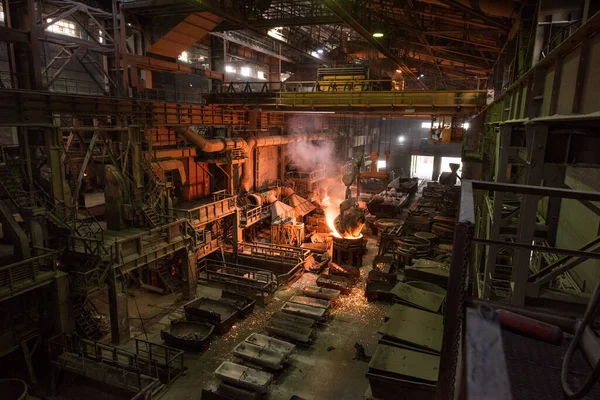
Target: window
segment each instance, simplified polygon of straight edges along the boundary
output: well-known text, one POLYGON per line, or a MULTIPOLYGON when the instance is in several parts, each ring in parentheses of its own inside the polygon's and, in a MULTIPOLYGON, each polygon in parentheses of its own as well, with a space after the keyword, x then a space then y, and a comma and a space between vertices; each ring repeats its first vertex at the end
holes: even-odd
POLYGON ((178 57, 178 60, 184 62, 189 62, 189 56, 187 51, 183 51, 178 57))
POLYGON ((264 71, 257 71, 257 78, 262 80, 266 80, 264 71))
POLYGON ((0 4, 0 21, 4 21, 4 15, 3 8, 2 4, 0 4))
MULTIPOLYGON (((47 27, 47 30, 54 33, 76 37, 75 24, 69 21, 64 20, 60 20, 47 27)), ((52 23, 52 19, 46 19, 47 23, 52 23)))
POLYGON ((234 67, 230 65, 226 65, 226 69, 225 67, 226 72, 231 73, 235 73, 235 71, 236 71, 234 67))
POLYGON ((251 75, 251 68, 249 67, 242 67, 241 70, 241 75, 246 76, 248 76, 247 77, 251 75))
POLYGON ((99 37, 98 40, 99 43, 102 44, 104 43, 103 32, 102 30, 98 30, 99 37))

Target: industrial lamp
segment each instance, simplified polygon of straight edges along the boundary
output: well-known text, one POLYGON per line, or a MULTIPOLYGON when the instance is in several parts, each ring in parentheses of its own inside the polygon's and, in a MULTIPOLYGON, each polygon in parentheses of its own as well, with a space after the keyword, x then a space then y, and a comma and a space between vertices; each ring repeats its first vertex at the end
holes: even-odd
POLYGON ((372 36, 375 38, 382 38, 384 35, 384 33, 380 31, 377 31, 372 34, 372 36))

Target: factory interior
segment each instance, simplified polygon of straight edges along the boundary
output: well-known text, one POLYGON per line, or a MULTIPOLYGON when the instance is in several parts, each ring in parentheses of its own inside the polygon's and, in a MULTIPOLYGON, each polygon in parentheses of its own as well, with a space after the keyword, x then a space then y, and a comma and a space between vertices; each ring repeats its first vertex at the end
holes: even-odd
POLYGON ((4 400, 190 400, 600 399, 600 135, 600 95, 600 0, 0 0, 0 398, 4 400))

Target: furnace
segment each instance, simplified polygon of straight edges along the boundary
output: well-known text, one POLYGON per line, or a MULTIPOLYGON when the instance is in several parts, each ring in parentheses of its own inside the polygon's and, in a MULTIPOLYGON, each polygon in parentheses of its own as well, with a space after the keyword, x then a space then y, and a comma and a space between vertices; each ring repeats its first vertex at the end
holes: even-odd
POLYGON ((362 267, 363 254, 365 253, 365 242, 363 236, 355 238, 343 238, 334 236, 333 237, 333 262, 340 265, 358 267, 362 267))

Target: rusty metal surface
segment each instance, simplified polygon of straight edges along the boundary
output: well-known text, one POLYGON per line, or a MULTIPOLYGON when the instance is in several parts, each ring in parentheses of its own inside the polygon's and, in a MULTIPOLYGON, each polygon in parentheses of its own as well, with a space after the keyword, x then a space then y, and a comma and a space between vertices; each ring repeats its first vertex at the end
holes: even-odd
POLYGON ((430 311, 438 312, 439 311, 444 300, 445 296, 415 287, 402 282, 398 282, 391 292, 400 299, 399 300, 430 311))
POLYGON ((217 25, 223 20, 215 15, 208 12, 201 12, 188 15, 184 20, 175 26, 166 34, 148 48, 148 52, 172 58, 176 58, 195 43, 199 41, 211 31, 217 25))
POLYGON ((421 314, 413 313, 408 313, 403 316, 397 315, 391 318, 380 327, 378 332, 386 337, 415 347, 422 348, 439 352, 441 348, 443 329, 442 320, 436 324, 432 324, 427 321, 427 316, 422 321, 420 317, 423 313, 428 314, 427 312, 421 310, 421 314))
POLYGON ((326 310, 331 307, 331 303, 329 300, 313 298, 311 297, 296 295, 291 298, 289 302, 300 304, 321 308, 326 310))
POLYGON ((434 383, 438 380, 439 361, 439 357, 434 355, 426 354, 420 352, 383 345, 378 345, 376 350, 369 364, 369 372, 375 372, 401 379, 407 379, 425 383, 434 383))
POLYGON ((283 312, 304 317, 310 318, 316 320, 321 320, 325 318, 327 314, 327 310, 323 308, 306 305, 302 304, 294 303, 290 301, 290 302, 285 303, 281 309, 283 312))

